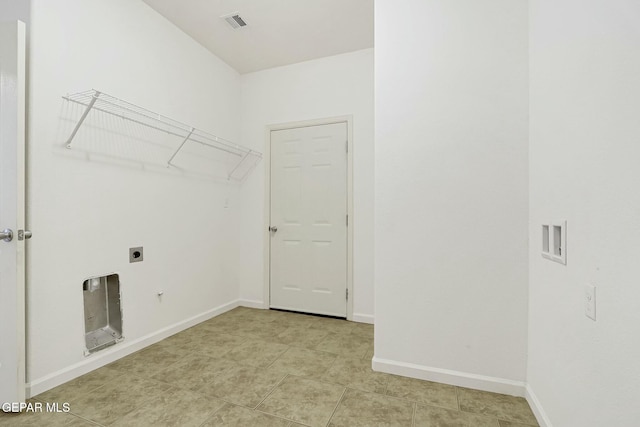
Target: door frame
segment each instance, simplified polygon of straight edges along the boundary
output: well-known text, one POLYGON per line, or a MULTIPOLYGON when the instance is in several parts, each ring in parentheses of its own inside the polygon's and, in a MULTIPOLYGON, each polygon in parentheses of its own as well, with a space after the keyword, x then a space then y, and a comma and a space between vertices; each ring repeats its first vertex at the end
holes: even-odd
MULTIPOLYGON (((0 104, 6 104, 10 106, 0 109, 0 114, 7 121, 0 130, 11 139, 15 136, 15 145, 9 150, 9 154, 13 156, 17 166, 16 170, 15 183, 17 187, 15 204, 16 224, 5 223, 1 225, 13 228, 14 236, 12 242, 0 244, 15 246, 16 256, 16 286, 8 293, 10 298, 15 297, 15 311, 8 314, 14 316, 13 321, 9 321, 9 325, 15 325, 15 335, 3 338, 3 345, 7 345, 16 355, 16 371, 15 394, 16 402, 24 402, 26 398, 27 383, 26 378, 26 323, 25 244, 24 235, 20 234, 25 230, 25 204, 26 188, 25 184, 26 166, 25 158, 26 140, 26 84, 27 79, 26 62, 26 24, 18 20, 0 22, 2 26, 15 34, 16 45, 9 63, 9 73, 16 73, 14 86, 10 87, 6 95, 4 89, 0 95, 0 104)), ((2 316, 0 312, 0 321, 4 320, 2 316)), ((0 68, 5 67, 0 64, 0 68)), ((0 70, 0 75, 4 73, 0 70)))
POLYGON ((347 240, 347 288, 348 294, 346 316, 347 320, 352 320, 354 295, 353 288, 353 234, 354 226, 353 201, 353 115, 332 117, 268 125, 265 129, 265 144, 264 153, 265 175, 265 196, 264 200, 265 220, 263 228, 264 256, 264 273, 263 308, 270 309, 270 279, 271 237, 268 229, 271 219, 271 132, 274 131, 326 125, 341 123, 346 123, 347 127, 347 213, 348 217, 347 240))

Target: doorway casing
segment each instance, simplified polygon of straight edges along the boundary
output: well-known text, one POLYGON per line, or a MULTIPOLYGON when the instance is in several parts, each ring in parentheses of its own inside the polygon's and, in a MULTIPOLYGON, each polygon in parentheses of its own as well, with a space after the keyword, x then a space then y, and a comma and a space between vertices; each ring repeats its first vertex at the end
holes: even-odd
POLYGON ((274 131, 340 123, 347 123, 347 211, 348 217, 347 240, 347 291, 348 295, 347 304, 347 320, 353 320, 353 302, 354 298, 353 285, 353 232, 354 228, 353 197, 353 115, 334 117, 269 125, 265 129, 264 163, 265 167, 265 198, 264 202, 265 216, 263 231, 264 252, 263 293, 263 309, 270 309, 270 263, 271 249, 269 228, 271 224, 270 212, 271 192, 271 132, 274 131))

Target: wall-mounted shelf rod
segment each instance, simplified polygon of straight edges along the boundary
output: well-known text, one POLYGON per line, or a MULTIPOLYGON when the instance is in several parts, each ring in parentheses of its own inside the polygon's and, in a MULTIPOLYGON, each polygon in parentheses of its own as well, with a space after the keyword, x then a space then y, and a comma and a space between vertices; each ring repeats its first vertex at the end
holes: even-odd
MULTIPOLYGON (((106 110, 92 105, 92 107, 87 106, 85 110, 86 116, 84 113, 67 142, 67 148, 71 148, 71 142, 88 114, 92 110, 97 111, 127 120, 140 125, 163 132, 167 134, 182 138, 184 137, 184 135, 162 128, 127 117, 125 117, 121 114, 106 110)), ((238 156, 242 156, 243 154, 236 151, 214 146, 203 141, 190 137, 189 141, 204 145, 238 156)), ((87 104, 63 97, 65 100, 85 106, 87 104)), ((207 135, 211 138, 215 138, 219 141, 222 139, 214 135, 207 135)), ((221 144, 228 145, 224 142, 218 142, 221 144)), ((230 147, 234 148, 236 147, 230 144, 230 147)))
MULTIPOLYGON (((130 117, 125 114, 99 107, 94 106, 101 94, 97 91, 88 104, 79 100, 69 97, 63 97, 65 100, 85 106, 87 107, 67 142, 67 148, 71 148, 70 144, 89 112, 93 110, 108 114, 157 130, 182 138, 184 134, 169 130, 165 127, 156 126, 130 117)), ((193 133, 195 129, 179 123, 159 114, 155 117, 134 112, 154 121, 170 120, 176 123, 170 125, 186 132, 193 133), (175 126, 179 124, 183 126, 175 126)), ((214 140, 217 144, 226 146, 232 149, 239 149, 238 145, 217 136, 201 131, 197 132, 205 137, 214 140)), ((117 105, 111 102, 103 96, 100 100, 100 105, 107 104, 117 107, 117 105)), ((193 138, 190 138, 191 141, 210 146, 216 149, 221 149, 221 148, 193 138)), ((227 152, 241 156, 242 154, 236 151, 227 151, 227 152)))
POLYGON ((95 111, 115 116, 133 123, 153 129, 178 138, 180 142, 166 162, 168 166, 174 166, 173 162, 184 147, 189 141, 232 155, 231 160, 226 160, 232 165, 229 169, 228 175, 230 179, 242 180, 262 157, 260 153, 167 117, 151 111, 144 108, 96 90, 90 90, 62 97, 67 101, 81 105, 86 108, 66 142, 67 148, 71 148, 75 138, 90 112, 95 111))

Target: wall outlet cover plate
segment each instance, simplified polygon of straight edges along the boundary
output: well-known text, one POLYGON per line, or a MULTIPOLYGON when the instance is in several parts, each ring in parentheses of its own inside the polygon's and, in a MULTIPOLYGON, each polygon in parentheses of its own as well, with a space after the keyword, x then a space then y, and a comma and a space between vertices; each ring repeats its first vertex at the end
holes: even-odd
POLYGON ((132 263, 138 262, 142 262, 144 258, 143 253, 143 247, 132 247, 134 248, 129 248, 129 262, 132 263))

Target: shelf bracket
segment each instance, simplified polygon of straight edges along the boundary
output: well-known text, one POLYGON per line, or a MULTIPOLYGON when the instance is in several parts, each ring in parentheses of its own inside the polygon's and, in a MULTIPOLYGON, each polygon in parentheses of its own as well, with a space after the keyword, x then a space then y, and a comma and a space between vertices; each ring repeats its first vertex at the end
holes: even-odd
POLYGON ((93 107, 99 96, 100 96, 101 92, 96 91, 81 117, 75 127, 71 134, 66 143, 66 148, 71 148, 71 143, 90 111, 93 107))
POLYGON ((171 166, 172 164, 171 162, 186 143, 188 141, 195 130, 195 128, 191 127, 190 131, 178 148, 177 148, 167 162, 167 167, 171 166))
POLYGON ((228 179, 230 179, 230 178, 233 174, 240 166, 245 160, 253 151, 251 150, 249 150, 236 165, 228 174, 228 179))

